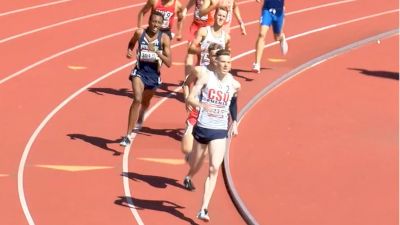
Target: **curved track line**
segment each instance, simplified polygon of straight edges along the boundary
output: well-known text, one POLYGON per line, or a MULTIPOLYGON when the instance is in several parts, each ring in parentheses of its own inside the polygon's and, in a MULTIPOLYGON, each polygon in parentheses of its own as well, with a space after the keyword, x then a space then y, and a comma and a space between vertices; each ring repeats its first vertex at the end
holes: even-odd
MULTIPOLYGON (((30 225, 34 225, 35 224, 29 211, 24 192, 23 185, 23 175, 26 162, 28 156, 31 148, 34 142, 39 134, 49 121, 53 118, 55 114, 59 111, 67 104, 79 95, 90 87, 101 81, 118 72, 128 67, 133 65, 136 61, 125 64, 107 73, 86 85, 71 95, 63 101, 47 115, 43 121, 39 125, 34 132, 30 138, 22 154, 18 170, 18 193, 23 211, 30 225)), ((186 42, 182 42, 171 46, 176 47, 181 45, 186 44, 186 42)), ((137 215, 137 210, 131 207, 131 211, 136 211, 137 215)))
MULTIPOLYGON (((373 36, 353 43, 337 49, 323 55, 319 57, 313 59, 303 64, 283 75, 278 78, 268 85, 252 98, 239 113, 239 118, 238 125, 245 116, 247 112, 251 110, 261 99, 278 87, 288 81, 292 78, 300 74, 305 71, 329 60, 353 49, 369 43, 374 42, 381 39, 390 37, 399 34, 399 29, 395 29, 390 31, 373 36)), ((229 152, 231 141, 231 137, 228 141, 227 152, 224 159, 224 175, 230 195, 232 198, 234 203, 247 224, 253 225, 257 225, 259 224, 255 218, 251 214, 240 197, 238 192, 235 187, 230 170, 229 157, 229 152)))
MULTIPOLYGON (((23 175, 26 162, 28 156, 31 148, 36 138, 41 131, 52 117, 73 99, 90 87, 110 76, 121 70, 133 65, 134 62, 131 62, 115 69, 91 82, 80 89, 74 93, 62 102, 54 109, 49 113, 36 129, 30 138, 23 152, 19 166, 18 171, 18 193, 20 200, 21 206, 26 217, 30 225, 34 225, 35 224, 30 214, 28 206, 26 200, 23 187, 23 175)), ((354 22, 362 20, 361 18, 367 19, 386 14, 394 12, 399 11, 397 8, 396 10, 392 10, 352 20, 349 20, 354 22)), ((232 61, 254 52, 254 50, 243 53, 233 58, 232 57, 232 61)), ((333 28, 339 26, 338 24, 342 25, 350 23, 348 21, 344 22, 327 26, 325 27, 333 28)), ((320 28, 305 33, 309 34, 326 29, 320 28)), ((130 207, 131 211, 138 215, 136 210, 134 207, 130 207)), ((186 43, 187 41, 176 44, 173 48, 186 43)), ((267 45, 263 47, 271 46, 278 43, 276 42, 267 45)), ((295 38, 294 36, 286 38, 289 40, 295 38)), ((156 109, 154 105, 149 111, 153 109, 153 111, 156 109)), ((304 35, 298 34, 296 38, 304 35)), ((127 151, 127 155, 129 155, 129 151, 127 151)), ((129 165, 127 163, 126 167, 129 165)), ((166 99, 167 97, 162 98, 166 99)), ((146 115, 149 116, 150 114, 146 115)), ((129 184, 128 187, 129 190, 129 184)))
POLYGON ((86 16, 78 17, 50 25, 31 30, 26 32, 11 36, 0 40, 0 43, 3 43, 12 40, 31 34, 41 31, 59 26, 66 24, 93 17, 102 15, 119 11, 136 7, 144 5, 146 3, 138 3, 136 4, 130 5, 113 9, 100 12, 87 15, 86 16))
MULTIPOLYGON (((9 80, 35 67, 53 59, 70 52, 75 50, 100 41, 129 32, 133 31, 137 27, 130 29, 129 29, 98 38, 67 49, 52 55, 48 57, 34 63, 0 80, 0 85, 9 80)), ((354 0, 346 0, 342 1, 324 4, 317 6, 299 10, 287 13, 287 16, 296 14, 317 9, 336 5, 356 1, 354 0)), ((245 26, 253 25, 254 24, 259 23, 259 20, 256 20, 245 23, 245 26)), ((245 4, 253 0, 249 0, 247 1, 243 1, 239 3, 245 4)), ((239 25, 235 25, 230 29, 235 29, 239 28, 239 25)), ((189 14, 188 15, 188 16, 192 14, 193 13, 189 14)))
POLYGON ((62 0, 58 1, 47 3, 42 4, 29 7, 19 9, 6 12, 2 13, 0 13, 0 17, 3 16, 17 13, 34 9, 45 7, 49 6, 63 3, 71 1, 72 0, 62 0))
POLYGON ((57 53, 38 61, 14 73, 0 80, 0 84, 2 84, 7 81, 13 78, 42 64, 58 57, 64 55, 68 53, 87 46, 107 39, 120 35, 134 31, 137 27, 125 30, 105 36, 86 42, 75 46, 71 48, 69 48, 57 53))

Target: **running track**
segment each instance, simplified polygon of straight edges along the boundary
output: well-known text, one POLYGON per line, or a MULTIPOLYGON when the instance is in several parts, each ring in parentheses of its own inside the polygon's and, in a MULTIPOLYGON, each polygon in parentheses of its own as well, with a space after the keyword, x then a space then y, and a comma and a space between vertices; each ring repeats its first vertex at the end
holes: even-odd
MULTIPOLYGON (((164 84, 153 101, 154 111, 149 115, 144 128, 135 139, 131 149, 121 149, 117 143, 126 126, 126 116, 130 101, 130 86, 127 79, 131 63, 124 56, 127 42, 133 32, 137 13, 143 3, 129 1, 66 1, 46 6, 46 1, 32 1, 28 4, 8 2, 1 7, 0 13, 16 11, 0 17, 6 28, 0 32, 0 50, 3 54, 0 71, 1 127, 1 148, 4 156, 0 160, 0 185, 4 188, 0 195, 2 200, 0 224, 178 224, 199 223, 194 217, 200 203, 201 191, 187 192, 179 185, 187 169, 181 158, 178 139, 183 125, 184 112, 179 94, 170 94, 173 90, 177 91, 183 72, 182 65, 163 70, 164 84), (129 207, 132 202, 137 208, 129 207)), ((383 40, 379 46, 370 44, 318 65, 311 70, 280 86, 249 111, 240 126, 240 136, 232 142, 232 177, 243 200, 260 224, 374 224, 374 219, 390 224, 398 224, 398 161, 398 126, 398 54, 392 50, 398 48, 398 35, 383 40), (361 71, 383 71, 393 75, 396 79, 362 75, 361 71), (369 102, 354 101, 366 95, 376 100, 369 102), (340 140, 327 138, 339 131, 343 133, 340 140), (349 75, 343 81, 332 68, 349 75), (360 83, 371 86, 374 91, 358 88, 360 83), (382 128, 370 133, 359 133, 372 127, 382 128), (365 152, 375 153, 374 160, 369 161, 365 152), (265 118, 265 112, 269 113, 262 123, 251 118, 265 118), (328 94, 339 93, 339 101, 328 94), (292 157, 285 157, 278 154, 290 152, 292 157), (316 128, 324 128, 314 138, 316 128), (352 142, 353 152, 345 151, 352 142), (336 171, 333 177, 322 175, 336 171), (287 127, 297 128, 292 132, 288 132, 287 127), (377 142, 367 143, 374 136, 377 142), (344 117, 343 111, 354 115, 344 117), (329 181, 337 185, 330 189, 329 181), (326 112, 335 112, 328 118, 326 112), (374 121, 369 118, 385 118, 374 121), (323 142, 314 142, 317 137, 323 142), (382 185, 371 185, 372 181, 382 185), (314 148, 309 151, 310 142, 314 148)), ((240 5, 243 18, 247 22, 248 36, 243 38, 237 29, 232 30, 234 55, 233 72, 243 87, 239 105, 244 106, 258 93, 281 76, 317 57, 352 43, 398 28, 398 2, 387 1, 377 6, 370 0, 337 2, 324 0, 314 0, 305 2, 287 2, 286 32, 290 47, 289 56, 282 58, 276 45, 268 45, 265 51, 263 74, 256 75, 248 71, 253 60, 252 51, 257 31, 256 21, 259 14, 249 12, 260 6, 253 2, 244 2, 240 5), (285 59, 279 63, 269 59, 285 59)), ((221 175, 210 208, 211 224, 245 224, 229 197, 221 175)), ((174 43, 173 58, 175 62, 183 62, 186 43, 174 43)), ((204 168, 194 182, 200 187, 206 172, 204 168)))

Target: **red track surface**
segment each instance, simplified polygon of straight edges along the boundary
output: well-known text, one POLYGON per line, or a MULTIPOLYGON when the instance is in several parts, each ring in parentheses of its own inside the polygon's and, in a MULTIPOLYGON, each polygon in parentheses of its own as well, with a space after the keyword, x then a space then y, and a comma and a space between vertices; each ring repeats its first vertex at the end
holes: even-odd
MULTIPOLYGON (((206 174, 205 167, 194 180, 200 190, 193 193, 183 190, 180 183, 188 167, 182 163, 175 164, 157 163, 143 160, 143 158, 181 159, 178 139, 183 126, 184 114, 182 103, 173 95, 150 115, 142 131, 135 139, 129 157, 128 174, 122 174, 123 150, 116 144, 126 128, 127 111, 130 103, 130 87, 127 77, 130 67, 119 68, 130 62, 124 58, 125 49, 136 22, 136 16, 140 6, 75 21, 16 38, 0 44, 0 52, 7 53, 7 57, 3 57, 0 69, 0 80, 14 74, 18 75, 0 84, 1 136, 0 183, 1 188, 0 224, 28 224, 22 209, 17 189, 18 173, 23 174, 23 190, 29 211, 35 224, 136 224, 135 220, 127 207, 122 178, 128 177, 133 202, 137 207, 144 224, 176 224, 199 223, 194 217, 200 204, 203 180, 206 174), (73 172, 43 168, 37 165, 104 166, 104 169, 73 172), (122 34, 72 49, 68 49, 122 30, 122 34), (118 68, 114 75, 91 85, 87 84, 118 68), (82 93, 67 101, 57 110, 53 110, 67 98, 81 89, 82 93), (27 157, 23 168, 19 168, 22 154, 27 157), (28 67, 41 60, 36 66, 28 67)), ((286 62, 276 63, 267 62, 267 58, 281 58, 277 46, 265 49, 265 68, 260 76, 247 72, 253 60, 252 53, 233 62, 234 72, 243 87, 240 100, 242 106, 264 87, 283 74, 313 58, 355 41, 397 28, 398 14, 394 12, 364 19, 289 40, 290 48, 286 62)), ((8 26, 0 32, 1 39, 70 19, 106 10, 139 3, 120 0, 88 2, 73 1, 0 17, 1 23, 8 26)), ((319 28, 399 8, 396 1, 386 1, 377 5, 371 0, 357 1, 321 8, 287 16, 285 26, 288 37, 319 28)), ((250 192, 244 187, 235 164, 234 171, 234 180, 247 196, 243 200, 250 202, 251 210, 262 223, 282 224, 278 218, 272 223, 270 214, 277 211, 287 219, 295 219, 299 212, 293 205, 282 205, 268 202, 268 215, 264 206, 273 195, 253 201, 255 192, 250 192)), ((221 176, 210 206, 211 224, 244 224, 228 195, 221 176)), ((389 123, 396 122, 397 110, 385 113, 387 120, 372 121, 368 120, 366 126, 381 127, 391 139, 377 143, 389 143, 387 154, 375 151, 376 157, 385 160, 398 148, 398 128, 389 123)), ((234 56, 253 49, 258 28, 255 23, 247 26, 248 36, 243 38, 237 29, 232 31, 234 56)), ((183 66, 175 66, 163 71, 164 86, 153 101, 153 105, 175 89, 183 76, 183 66)), ((376 67, 376 61, 366 60, 367 54, 361 54, 362 49, 349 54, 360 54, 358 67, 372 70, 383 69, 398 73, 398 64, 394 57, 381 67, 376 67)), ((259 135, 263 130, 247 130, 251 123, 244 120, 241 125, 241 136, 233 144, 233 148, 244 149, 248 144, 241 145, 248 135, 259 135)), ((331 2, 326 0, 314 0, 305 2, 287 2, 287 12, 291 12, 331 2)), ((356 86, 367 78, 356 71, 346 71, 355 80, 339 93, 349 97, 356 86)), ((258 19, 258 13, 248 13, 260 8, 255 2, 240 5, 245 22, 258 19)), ((396 55, 392 48, 399 45, 395 37, 373 48, 385 55, 396 55)), ((398 81, 372 77, 367 79, 367 84, 396 86, 398 81)), ((361 196, 360 192, 353 193, 359 186, 341 187, 347 194, 347 204, 361 196)), ((175 62, 183 62, 186 44, 173 48, 173 58, 175 62)), ((309 127, 303 127, 307 130, 294 138, 305 146, 314 130, 309 127)), ((336 113, 342 113, 332 106, 330 99, 318 98, 319 107, 336 113)), ((249 171, 261 165, 266 172, 271 165, 240 162, 242 170, 249 171)), ((34 5, 30 2, 25 5, 19 4, 2 6, 1 13, 34 5)), ((376 176, 381 172, 389 171, 390 167, 380 170, 369 168, 360 170, 376 176)), ((266 109, 271 113, 288 104, 267 104, 266 109)), ((343 99, 342 105, 354 110, 353 98, 343 99)), ((342 214, 343 223, 353 224, 354 215, 342 214)), ((313 203, 333 197, 321 191, 313 203)), ((307 95, 302 98, 289 98, 300 105, 307 105, 307 95)), ((258 148, 257 157, 270 156, 266 150, 258 148)), ((311 86, 319 80, 301 81, 301 86, 311 86)), ((307 173, 301 173, 297 178, 302 181, 311 179, 307 173)), ((360 168, 344 167, 349 176, 360 168)), ((330 152, 333 160, 348 152, 341 150, 337 155, 330 152)), ((331 148, 340 146, 343 142, 324 143, 331 148)), ((371 186, 364 194, 378 190, 378 186, 371 186)), ((396 213, 387 210, 389 223, 396 213)), ((359 144, 368 148, 373 146, 360 139, 359 144)), ((310 155, 307 160, 318 160, 320 155, 310 155)), ((247 178, 258 179, 257 173, 249 173, 247 178)), ((276 165, 285 166, 286 161, 275 160, 276 165)), ((334 85, 319 91, 333 92, 334 85)), ((250 112, 256 114, 263 101, 250 112)), ((393 169, 397 168, 398 162, 389 161, 393 169)), ((332 60, 329 64, 342 63, 339 58, 332 60)), ((278 114, 278 119, 286 121, 284 114, 278 114)), ((292 94, 292 88, 279 88, 292 94)), ((395 95, 390 104, 399 103, 395 95)), ((323 209, 309 207, 307 212, 323 209)), ((272 148, 272 143, 266 143, 265 149, 272 148)), ((313 212, 320 216, 325 216, 318 210, 313 212)), ((315 68, 324 70, 328 64, 315 68)), ((323 121, 313 121, 319 126, 323 121)), ((301 165, 302 161, 291 158, 301 165)), ((43 5, 43 0, 34 2, 43 5)), ((383 181, 388 177, 378 176, 383 181)), ((323 189, 323 184, 314 180, 323 189)), ((190 18, 185 25, 187 31, 190 18)), ((397 170, 392 176, 398 177, 397 170)), ((326 76, 332 75, 328 69, 326 76)), ((327 177, 317 177, 323 181, 327 177)), ((309 110, 302 106, 296 108, 309 110)), ((286 127, 278 125, 279 130, 286 127)))

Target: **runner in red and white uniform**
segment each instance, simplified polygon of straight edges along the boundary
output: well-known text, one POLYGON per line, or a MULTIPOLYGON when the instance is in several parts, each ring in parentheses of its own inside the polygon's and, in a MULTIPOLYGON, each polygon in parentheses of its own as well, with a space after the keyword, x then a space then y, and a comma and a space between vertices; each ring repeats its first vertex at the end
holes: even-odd
MULTIPOLYGON (((183 85, 184 93, 185 101, 189 94, 190 89, 198 78, 199 75, 206 69, 211 70, 209 71, 214 71, 216 62, 216 51, 223 49, 222 45, 215 43, 211 43, 208 48, 209 58, 209 64, 205 63, 201 66, 197 66, 194 68, 194 72, 189 75, 186 79, 183 85)), ((184 154, 186 159, 188 160, 189 154, 191 152, 193 145, 193 136, 192 134, 193 128, 197 121, 198 115, 198 109, 192 107, 186 104, 186 108, 189 113, 188 117, 185 124, 185 131, 182 138, 181 145, 181 149, 184 154)))
POLYGON ((228 136, 228 127, 231 132, 229 135, 238 135, 236 119, 237 121, 237 94, 240 88, 240 83, 234 79, 229 72, 231 68, 231 62, 230 51, 226 50, 218 50, 217 55, 215 71, 203 70, 195 84, 192 91, 189 95, 188 102, 192 107, 200 108, 199 115, 197 123, 193 129, 194 142, 193 151, 189 160, 190 168, 184 180, 184 185, 186 189, 190 190, 194 189, 191 179, 199 170, 206 155, 206 151, 208 148, 209 156, 209 173, 205 182, 203 198, 201 207, 197 217, 202 220, 209 221, 208 208, 217 180, 218 172, 223 160, 226 149, 226 139, 228 136), (229 116, 230 114, 232 121, 229 125, 229 116))
POLYGON ((138 27, 141 27, 142 25, 143 16, 150 10, 159 12, 163 14, 164 20, 160 31, 165 32, 172 40, 173 38, 172 28, 173 26, 176 14, 178 18, 177 29, 177 40, 181 40, 182 36, 182 31, 184 15, 184 9, 181 3, 177 0, 148 0, 144 6, 140 11, 138 15, 138 27))

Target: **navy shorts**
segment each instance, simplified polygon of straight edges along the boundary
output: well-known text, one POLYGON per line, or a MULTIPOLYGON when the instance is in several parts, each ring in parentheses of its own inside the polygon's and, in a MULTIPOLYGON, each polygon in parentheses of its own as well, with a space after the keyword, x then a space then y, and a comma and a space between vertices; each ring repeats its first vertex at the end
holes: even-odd
POLYGON ((144 84, 144 88, 147 89, 153 90, 159 87, 161 84, 162 83, 159 75, 155 73, 146 73, 146 72, 136 68, 134 68, 131 73, 129 77, 129 80, 131 80, 131 82, 134 77, 139 77, 143 83, 144 84))
POLYGON ((283 10, 276 11, 275 9, 271 9, 263 8, 262 11, 260 19, 260 24, 263 26, 272 26, 274 34, 279 34, 281 33, 284 20, 284 15, 285 17, 283 10))
POLYGON ((223 139, 228 137, 228 130, 210 129, 197 126, 194 126, 192 134, 193 134, 194 139, 198 142, 202 144, 209 144, 209 142, 218 139, 223 139))

